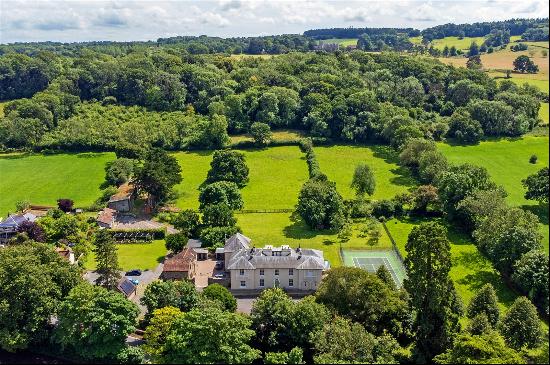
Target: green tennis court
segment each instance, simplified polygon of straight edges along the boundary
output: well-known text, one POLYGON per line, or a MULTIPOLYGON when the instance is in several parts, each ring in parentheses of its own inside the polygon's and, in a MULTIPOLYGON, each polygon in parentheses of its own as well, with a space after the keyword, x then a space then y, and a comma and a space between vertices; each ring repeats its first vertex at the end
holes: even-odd
POLYGON ((361 268, 373 274, 382 265, 386 267, 392 276, 397 286, 401 287, 406 274, 404 267, 396 254, 393 250, 364 250, 360 251, 354 250, 342 250, 342 253, 344 264, 348 266, 353 266, 361 268))

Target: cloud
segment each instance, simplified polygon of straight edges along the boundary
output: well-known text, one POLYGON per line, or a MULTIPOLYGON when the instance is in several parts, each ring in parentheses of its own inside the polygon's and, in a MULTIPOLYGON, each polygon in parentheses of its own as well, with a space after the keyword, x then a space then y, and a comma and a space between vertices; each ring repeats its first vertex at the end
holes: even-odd
POLYGON ((40 30, 49 31, 60 31, 77 29, 81 28, 77 20, 71 19, 65 20, 51 20, 37 23, 33 24, 33 28, 40 30))
POLYGON ((406 17, 406 19, 411 21, 428 22, 432 22, 437 20, 441 13, 435 9, 430 3, 424 3, 420 5, 412 8, 406 17))
POLYGON ((202 24, 206 24, 211 25, 218 27, 225 27, 227 26, 231 23, 228 19, 221 15, 217 13, 211 12, 206 12, 202 14, 201 13, 200 21, 202 24))

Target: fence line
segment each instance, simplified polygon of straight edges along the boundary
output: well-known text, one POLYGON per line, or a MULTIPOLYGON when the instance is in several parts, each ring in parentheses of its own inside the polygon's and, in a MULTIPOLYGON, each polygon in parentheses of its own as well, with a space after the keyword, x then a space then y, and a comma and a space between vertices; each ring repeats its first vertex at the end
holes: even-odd
POLYGON ((404 261, 394 239, 388 229, 385 223, 386 222, 382 222, 382 225, 388 236, 392 244, 392 247, 397 256, 403 265, 404 261))

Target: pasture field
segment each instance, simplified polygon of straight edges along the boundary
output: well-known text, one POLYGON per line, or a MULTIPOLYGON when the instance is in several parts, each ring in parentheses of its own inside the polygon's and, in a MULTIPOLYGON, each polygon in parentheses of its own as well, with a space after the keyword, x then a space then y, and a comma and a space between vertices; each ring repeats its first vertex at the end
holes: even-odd
POLYGON ((541 107, 539 110, 539 117, 543 120, 543 124, 548 125, 549 123, 549 112, 550 114, 549 107, 549 103, 541 103, 541 107))
POLYGON ((411 187, 417 184, 408 169, 401 167, 397 165, 398 159, 397 154, 388 146, 377 145, 367 146, 338 145, 329 147, 319 146, 314 148, 322 172, 326 174, 330 180, 335 181, 338 190, 345 199, 351 199, 356 196, 350 185, 353 177, 355 166, 360 163, 365 163, 369 165, 374 172, 376 183, 376 187, 372 199, 386 199, 391 198, 397 194, 405 192, 411 187))
POLYGON ((353 222, 351 239, 343 244, 334 232, 326 231, 313 231, 298 217, 290 213, 247 213, 245 214, 236 214, 237 225, 241 227, 243 234, 249 237, 257 247, 262 247, 268 244, 278 246, 285 244, 294 248, 299 247, 317 249, 324 251, 324 258, 329 261, 332 267, 342 266, 339 253, 340 244, 343 249, 359 249, 363 250, 376 249, 391 249, 391 243, 384 230, 380 227, 382 235, 376 244, 369 240, 370 236, 366 235, 362 232, 365 226, 364 222, 353 222))
POLYGON ((199 193, 198 188, 204 181, 210 168, 213 151, 191 151, 189 152, 179 152, 172 154, 177 160, 182 170, 183 181, 174 187, 174 191, 178 194, 178 198, 176 201, 176 206, 183 209, 198 209, 199 205, 198 200, 199 193))
POLYGON ((444 37, 446 38, 432 40, 433 47, 437 49, 443 50, 445 46, 451 47, 454 46, 458 49, 464 50, 468 50, 472 42, 476 42, 480 46, 484 41, 486 37, 464 37, 462 40, 457 37, 444 37))
MULTIPOLYGON (((167 252, 164 240, 155 240, 151 243, 133 244, 116 244, 120 268, 125 271, 133 269, 150 270, 154 269, 163 259, 167 252)), ((95 256, 93 252, 90 253, 85 264, 86 270, 95 270, 96 268, 95 256)))
POLYGON ((331 38, 333 39, 320 40, 319 42, 320 44, 325 43, 329 44, 334 43, 338 44, 343 47, 346 47, 350 45, 356 45, 358 40, 357 38, 331 38))
POLYGON ((247 164, 250 170, 249 177, 249 183, 241 190, 244 203, 244 209, 293 209, 297 202, 299 192, 304 182, 308 181, 308 173, 304 155, 297 146, 282 146, 263 149, 257 149, 243 150, 247 164))
MULTIPOLYGON (((455 286, 465 305, 467 305, 478 290, 486 283, 491 283, 495 288, 501 310, 508 308, 518 296, 504 284, 498 272, 493 268, 491 263, 481 254, 470 240, 464 235, 453 230, 452 227, 446 227, 449 229, 448 234, 448 238, 451 243, 451 253, 452 267, 450 271, 450 276, 455 284, 455 286)), ((426 220, 418 219, 403 218, 389 220, 386 225, 395 241, 402 256, 406 257, 405 245, 409 234, 415 226, 426 220)))
POLYGON ((74 200, 76 208, 91 205, 100 195, 100 186, 104 180, 105 173, 104 169, 107 162, 115 159, 115 153, 80 153, 78 154, 57 154, 53 155, 25 154, 18 154, 0 155, 0 216, 4 216, 9 212, 13 212, 17 201, 25 200, 37 205, 56 205, 56 200, 60 198, 69 198, 74 200))
MULTIPOLYGON (((282 146, 263 149, 254 149, 240 150, 245 156, 246 162, 249 168, 249 182, 241 191, 244 202, 244 209, 293 209, 297 202, 297 198, 302 184, 308 179, 307 168, 303 154, 297 146, 282 146)), ((206 151, 198 152, 179 152, 174 154, 182 169, 183 182, 174 188, 179 195, 176 203, 177 207, 185 209, 198 209, 199 186, 203 183, 207 175, 212 157, 212 152, 206 151)))
POLYGON ((485 167, 495 183, 504 187, 508 194, 507 201, 514 206, 520 206, 530 210, 539 216, 541 223, 541 232, 544 237, 544 246, 547 253, 549 243, 548 224, 548 208, 538 207, 538 202, 531 200, 526 200, 524 196, 525 190, 520 182, 529 175, 535 173, 543 167, 549 165, 549 137, 525 137, 517 139, 506 139, 483 141, 477 145, 463 146, 454 146, 447 144, 439 144, 439 148, 452 163, 469 163, 485 167), (529 157, 534 154, 538 156, 538 160, 536 164, 529 163, 529 157))

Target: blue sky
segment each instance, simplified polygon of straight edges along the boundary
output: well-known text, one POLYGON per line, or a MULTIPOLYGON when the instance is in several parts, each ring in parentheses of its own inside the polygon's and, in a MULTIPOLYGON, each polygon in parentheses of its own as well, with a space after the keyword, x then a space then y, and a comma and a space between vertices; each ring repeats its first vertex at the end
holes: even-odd
POLYGON ((421 29, 450 22, 463 23, 514 18, 549 17, 548 1, 542 0, 483 0, 471 1, 427 0, 393 1, 295 0, 291 1, 283 0, 197 0, 163 1, 141 0, 125 1, 81 0, 0 0, 0 43, 32 41, 66 41, 114 40, 118 41, 141 40, 154 40, 158 38, 180 35, 205 35, 225 37, 296 33, 315 28, 334 27, 413 27, 421 29))

